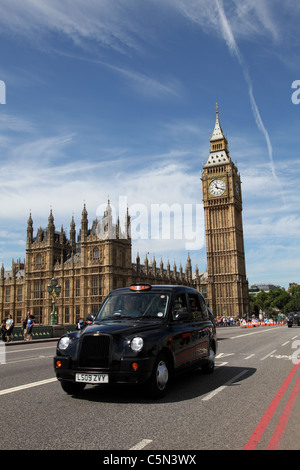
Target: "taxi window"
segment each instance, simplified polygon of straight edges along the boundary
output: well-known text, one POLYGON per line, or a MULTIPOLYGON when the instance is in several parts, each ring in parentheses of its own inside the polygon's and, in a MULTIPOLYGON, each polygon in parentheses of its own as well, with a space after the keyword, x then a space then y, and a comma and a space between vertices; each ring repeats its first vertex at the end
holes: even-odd
POLYGON ((176 315, 179 311, 184 313, 185 312, 189 313, 188 312, 187 300, 186 299, 185 293, 181 293, 183 294, 177 294, 175 297, 173 305, 172 313, 173 319, 176 319, 176 315))
POLYGON ((199 298, 196 294, 189 293, 188 295, 190 310, 192 314, 192 318, 195 319, 201 319, 201 309, 200 305, 199 298))
POLYGON ((205 302, 205 301, 201 295, 199 296, 201 309, 202 315, 202 319, 206 321, 209 319, 208 311, 207 306, 205 302))
POLYGON ((208 320, 208 314, 206 305, 204 301, 201 296, 200 296, 195 293, 188 293, 189 304, 192 315, 192 318, 200 320, 208 320))
POLYGON ((169 295, 161 293, 144 293, 140 294, 132 293, 124 293, 126 294, 113 295, 109 296, 101 307, 95 320, 131 318, 135 318, 146 319, 146 318, 161 319, 165 318, 168 310, 169 295))

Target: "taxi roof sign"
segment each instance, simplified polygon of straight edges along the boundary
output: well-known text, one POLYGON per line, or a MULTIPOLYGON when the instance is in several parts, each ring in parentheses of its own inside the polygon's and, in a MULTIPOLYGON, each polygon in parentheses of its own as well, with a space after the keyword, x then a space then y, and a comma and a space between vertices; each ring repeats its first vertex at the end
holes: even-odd
POLYGON ((149 284, 134 284, 130 286, 130 290, 137 291, 142 291, 151 289, 151 285, 149 284))

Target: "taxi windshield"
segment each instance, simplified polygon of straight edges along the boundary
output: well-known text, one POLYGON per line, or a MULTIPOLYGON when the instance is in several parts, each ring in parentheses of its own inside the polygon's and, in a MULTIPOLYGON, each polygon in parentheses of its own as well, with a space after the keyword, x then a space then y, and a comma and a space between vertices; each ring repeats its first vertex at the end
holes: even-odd
POLYGON ((110 319, 121 319, 125 318, 140 319, 153 319, 158 320, 166 317, 169 300, 169 296, 167 294, 150 292, 152 293, 129 293, 109 296, 101 307, 95 321, 110 319))

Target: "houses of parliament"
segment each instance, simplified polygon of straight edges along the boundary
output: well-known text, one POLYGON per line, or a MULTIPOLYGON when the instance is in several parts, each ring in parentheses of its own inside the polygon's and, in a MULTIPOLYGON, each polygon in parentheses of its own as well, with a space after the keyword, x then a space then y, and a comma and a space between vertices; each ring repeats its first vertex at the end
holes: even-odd
POLYGON ((11 270, 5 270, 3 265, 0 272, 0 313, 1 319, 7 318, 8 313, 12 315, 16 324, 20 324, 28 311, 34 315, 37 324, 46 325, 50 324, 51 302, 47 287, 54 276, 62 290, 56 301, 56 308, 59 324, 73 324, 81 317, 97 312, 106 295, 112 290, 138 282, 144 282, 152 284, 181 284, 191 286, 203 293, 208 305, 216 316, 246 316, 249 312, 248 285, 246 274, 242 217, 242 199, 240 175, 229 154, 228 143, 220 124, 217 106, 215 126, 210 139, 210 150, 208 158, 202 169, 202 193, 205 221, 207 268, 205 272, 200 272, 197 265, 193 273, 191 257, 187 252, 186 267, 165 265, 161 259, 158 265, 154 257, 150 262, 146 256, 142 263, 139 256, 132 262, 132 243, 130 233, 130 215, 127 210, 123 231, 118 220, 113 225, 111 208, 109 200, 101 221, 94 220, 89 227, 87 207, 83 207, 80 227, 77 234, 74 218, 70 221, 69 239, 63 229, 56 231, 52 209, 49 214, 47 227, 38 229, 35 237, 31 213, 27 223, 26 246, 26 258, 23 262, 13 260, 11 270), (102 227, 99 235, 99 223, 102 227), (115 236, 110 236, 112 230, 115 236))

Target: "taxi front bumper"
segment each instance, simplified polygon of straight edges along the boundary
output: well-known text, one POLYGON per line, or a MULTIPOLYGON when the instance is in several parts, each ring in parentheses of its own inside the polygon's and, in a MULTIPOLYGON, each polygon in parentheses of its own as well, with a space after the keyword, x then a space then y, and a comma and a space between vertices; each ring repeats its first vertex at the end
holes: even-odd
POLYGON ((121 358, 118 368, 105 368, 83 367, 79 367, 71 361, 71 358, 67 356, 54 356, 54 369, 58 380, 61 380, 74 382, 79 381, 79 375, 83 378, 82 382, 89 383, 98 383, 91 378, 91 376, 95 375, 107 377, 107 381, 99 381, 99 383, 119 384, 123 383, 144 384, 151 376, 154 365, 155 358, 121 358), (82 376, 86 375, 86 381, 82 376))

